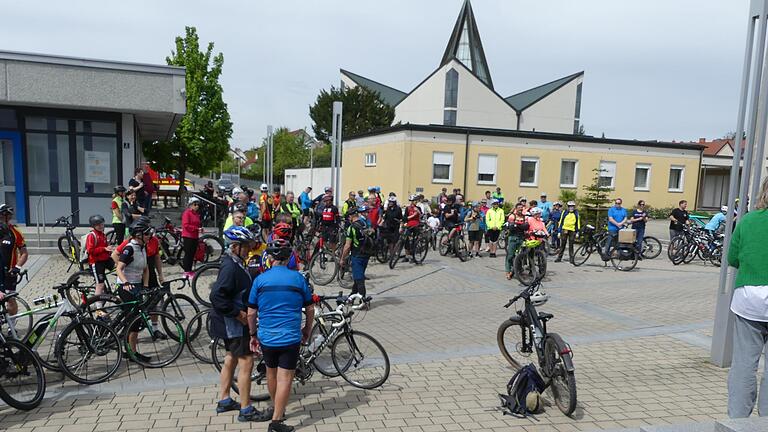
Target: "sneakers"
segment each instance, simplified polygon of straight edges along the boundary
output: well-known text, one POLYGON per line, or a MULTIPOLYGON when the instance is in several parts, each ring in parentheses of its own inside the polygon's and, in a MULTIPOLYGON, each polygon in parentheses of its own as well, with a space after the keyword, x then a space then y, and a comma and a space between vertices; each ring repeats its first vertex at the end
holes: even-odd
POLYGON ((226 398, 228 399, 217 402, 216 410, 217 414, 224 413, 224 412, 240 410, 240 403, 237 402, 230 398, 226 398))
POLYGON ((554 262, 560 262, 562 261, 562 257, 559 257, 555 259, 554 262))
POLYGON ((496 254, 494 253, 492 253, 488 256, 491 258, 496 258, 496 254))
POLYGON ((283 421, 272 421, 269 426, 268 428, 268 432, 292 432, 296 429, 292 426, 290 426, 283 423, 283 421))
POLYGON ((240 409, 238 417, 238 421, 243 422, 265 422, 271 420, 274 411, 272 407, 262 412, 256 409, 252 406, 248 406, 248 407, 244 409, 240 409))

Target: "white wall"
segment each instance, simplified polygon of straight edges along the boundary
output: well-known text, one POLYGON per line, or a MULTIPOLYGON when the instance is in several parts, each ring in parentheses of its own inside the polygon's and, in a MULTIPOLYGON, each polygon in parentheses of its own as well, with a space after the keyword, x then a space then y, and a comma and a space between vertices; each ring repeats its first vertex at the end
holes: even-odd
MULTIPOLYGON (((432 124, 443 124, 443 113, 445 86, 445 74, 450 68, 452 63, 448 63, 435 73, 425 82, 399 103, 395 109, 395 116, 393 124, 400 122, 404 123, 421 124, 425 125, 432 124)), ((461 92, 462 84, 460 78, 459 87, 459 92, 461 92)))
MULTIPOLYGON (((306 187, 311 185, 312 189, 311 198, 323 193, 325 187, 331 186, 331 168, 327 167, 325 168, 315 168, 311 170, 309 168, 301 169, 286 169, 284 177, 284 192, 293 191, 297 197, 306 187)), ((341 178, 339 184, 342 184, 343 174, 343 168, 341 178)))
POLYGON ((580 77, 575 79, 522 112, 520 126, 520 130, 547 132, 573 134, 573 124, 575 117, 576 91, 578 84, 582 82, 584 78, 580 77))

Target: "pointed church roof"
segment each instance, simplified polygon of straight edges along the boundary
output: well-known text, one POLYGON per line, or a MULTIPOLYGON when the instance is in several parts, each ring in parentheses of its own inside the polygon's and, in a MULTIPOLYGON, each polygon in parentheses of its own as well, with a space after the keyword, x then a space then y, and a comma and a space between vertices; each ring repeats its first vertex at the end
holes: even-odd
POLYGON ((342 69, 339 70, 357 84, 379 93, 384 102, 393 107, 406 97, 406 93, 388 86, 342 69))
POLYGON ((517 111, 519 112, 524 110, 557 90, 573 80, 584 74, 584 72, 582 71, 556 80, 505 98, 505 101, 517 111))
POLYGON ((441 61, 440 66, 444 65, 455 58, 467 67, 477 77, 493 90, 493 85, 488 65, 483 48, 479 32, 471 5, 470 0, 465 0, 452 32, 441 61))

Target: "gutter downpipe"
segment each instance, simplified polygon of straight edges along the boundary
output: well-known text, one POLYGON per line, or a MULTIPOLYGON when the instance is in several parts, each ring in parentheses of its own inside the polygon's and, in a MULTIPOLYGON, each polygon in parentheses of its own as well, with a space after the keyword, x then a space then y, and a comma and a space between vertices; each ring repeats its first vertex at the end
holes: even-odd
POLYGON ((703 181, 702 169, 706 170, 703 166, 703 149, 700 149, 699 161, 698 176, 696 188, 696 193, 694 199, 694 209, 698 209, 699 199, 699 195, 701 186, 701 182, 703 181))
POLYGON ((516 130, 520 130, 521 112, 516 110, 515 111, 517 119, 516 126, 516 130))
POLYGON ((467 191, 468 161, 469 139, 470 135, 469 133, 469 129, 466 129, 465 140, 465 155, 464 172, 463 187, 462 189, 465 199, 467 195, 467 191))

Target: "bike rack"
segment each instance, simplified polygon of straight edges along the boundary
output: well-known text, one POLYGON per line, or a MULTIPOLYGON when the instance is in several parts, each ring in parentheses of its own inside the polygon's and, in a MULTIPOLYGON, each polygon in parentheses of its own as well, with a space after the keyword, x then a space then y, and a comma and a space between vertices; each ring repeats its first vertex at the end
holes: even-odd
POLYGON ((46 227, 45 223, 46 217, 45 196, 41 195, 38 199, 36 205, 36 218, 37 240, 37 244, 40 249, 42 242, 40 226, 41 228, 41 207, 42 209, 42 231, 46 233, 46 227))

